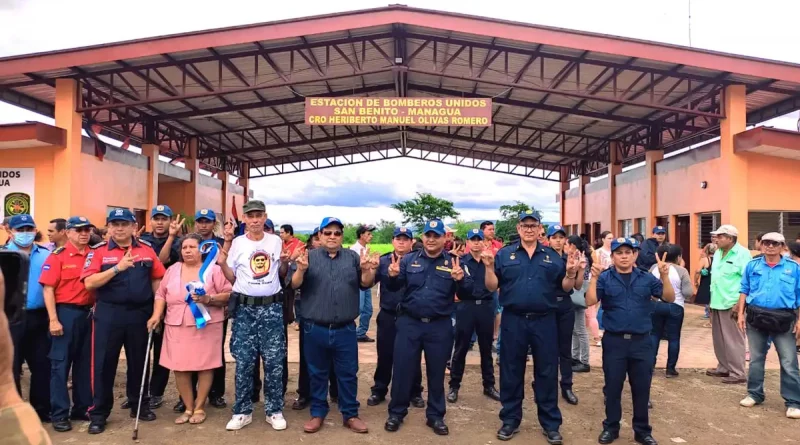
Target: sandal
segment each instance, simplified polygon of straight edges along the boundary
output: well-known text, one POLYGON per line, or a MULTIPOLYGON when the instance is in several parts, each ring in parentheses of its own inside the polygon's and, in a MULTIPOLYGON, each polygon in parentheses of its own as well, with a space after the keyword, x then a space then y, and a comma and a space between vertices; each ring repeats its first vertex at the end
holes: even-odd
POLYGON ((206 419, 206 415, 205 411, 201 409, 196 409, 189 420, 189 423, 195 425, 203 423, 206 419))
POLYGON ((186 424, 192 418, 193 414, 192 412, 187 410, 183 413, 179 417, 175 419, 174 423, 178 425, 186 424))

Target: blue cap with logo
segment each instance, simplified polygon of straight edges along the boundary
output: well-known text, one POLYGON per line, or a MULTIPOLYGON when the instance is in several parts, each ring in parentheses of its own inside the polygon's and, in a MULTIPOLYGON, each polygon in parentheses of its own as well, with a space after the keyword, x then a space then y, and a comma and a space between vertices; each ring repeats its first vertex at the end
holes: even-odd
POLYGON ((134 214, 127 208, 113 208, 109 213, 105 222, 109 223, 115 221, 119 221, 136 222, 134 214))
POLYGON ((66 229, 75 229, 85 227, 95 227, 88 219, 82 216, 71 216, 67 221, 66 225, 66 229))
POLYGON ((437 234, 441 236, 444 236, 446 232, 445 226, 441 220, 437 219, 433 219, 425 223, 425 225, 423 230, 423 234, 428 234, 426 233, 432 232, 437 234))
POLYGON ((343 230, 344 226, 344 225, 341 221, 341 220, 335 217, 324 217, 319 226, 320 230, 321 230, 333 224, 339 225, 343 230))
POLYGON ((627 238, 621 237, 613 240, 611 244, 611 250, 612 252, 623 246, 627 246, 633 249, 638 249, 638 242, 632 238, 627 238))
POLYGON ((480 240, 484 240, 484 235, 482 230, 478 229, 470 229, 467 233, 466 239, 471 240, 474 238, 478 238, 480 240))
POLYGON ((394 230, 393 234, 393 238, 395 238, 399 236, 405 236, 409 238, 409 239, 413 239, 413 232, 411 229, 404 227, 396 227, 394 230))
POLYGON ((666 229, 662 226, 655 226, 652 231, 653 234, 666 234, 666 229))
POLYGON ((529 209, 519 214, 519 220, 520 222, 524 220, 524 219, 531 218, 538 222, 539 222, 539 218, 537 216, 534 212, 534 211, 529 209))
POLYGON ((152 209, 151 214, 151 218, 160 215, 166 216, 168 218, 172 218, 173 214, 172 210, 169 206, 165 205, 157 205, 152 209))
POLYGON ((11 217, 9 221, 9 227, 14 230, 25 227, 36 227, 34 220, 31 215, 27 214, 19 214, 11 217))
POLYGON ((213 222, 217 221, 216 220, 216 213, 210 209, 205 208, 197 211, 194 218, 196 222, 197 221, 203 219, 213 222))
POLYGON ((548 230, 547 235, 548 238, 553 236, 558 233, 559 233, 563 234, 566 238, 566 232, 562 225, 556 224, 557 225, 550 226, 548 230))

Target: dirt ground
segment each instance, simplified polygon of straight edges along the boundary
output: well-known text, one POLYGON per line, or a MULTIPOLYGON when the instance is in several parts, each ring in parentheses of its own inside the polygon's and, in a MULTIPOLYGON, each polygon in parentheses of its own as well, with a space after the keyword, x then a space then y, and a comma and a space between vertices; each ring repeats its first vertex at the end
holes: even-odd
MULTIPOLYGON (((482 396, 478 367, 468 366, 458 404, 448 404, 446 420, 450 428, 449 437, 437 437, 425 425, 424 410, 412 408, 399 432, 389 433, 383 430, 386 414, 386 403, 372 408, 366 405, 375 365, 362 365, 359 372, 359 399, 362 404, 361 415, 370 427, 370 434, 358 435, 341 427, 341 419, 334 404, 322 431, 314 435, 304 434, 302 424, 308 419, 308 411, 292 411, 289 406, 295 395, 291 390, 296 387, 297 364, 290 364, 290 381, 285 414, 290 427, 286 431, 276 432, 265 422, 262 403, 256 404, 253 424, 237 432, 227 432, 224 427, 230 416, 230 409, 209 409, 207 422, 197 426, 172 424, 176 416, 171 409, 178 398, 173 382, 169 384, 165 405, 156 411, 159 417, 156 421, 140 424, 139 440, 140 444, 175 445, 206 443, 242 443, 373 444, 408 445, 434 442, 464 445, 497 444, 496 431, 500 425, 498 414, 500 405, 482 396)), ((663 443, 684 443, 710 445, 799 443, 798 422, 785 418, 783 402, 778 393, 778 372, 768 370, 766 386, 768 398, 764 405, 749 409, 738 407, 738 401, 743 397, 745 386, 726 386, 703 374, 701 370, 683 369, 679 378, 668 380, 658 370, 653 380, 651 421, 656 439, 663 443)), ((575 390, 580 398, 579 406, 571 406, 560 400, 564 423, 561 430, 567 444, 596 444, 604 413, 602 391, 602 370, 594 369, 590 374, 576 374, 575 390)), ((117 378, 115 407, 105 434, 94 436, 87 435, 88 422, 76 422, 71 433, 56 433, 47 427, 55 444, 78 443, 88 445, 130 444, 133 421, 120 407, 124 391, 124 361, 117 378)), ((516 443, 545 444, 535 414, 535 406, 531 399, 530 386, 526 386, 526 399, 521 433, 511 440, 516 443)), ((623 399, 623 428, 618 443, 632 443, 630 395, 626 389, 623 399)), ((229 404, 233 397, 233 387, 230 383, 227 391, 229 404)), ((233 364, 229 364, 229 375, 233 375, 233 364)))

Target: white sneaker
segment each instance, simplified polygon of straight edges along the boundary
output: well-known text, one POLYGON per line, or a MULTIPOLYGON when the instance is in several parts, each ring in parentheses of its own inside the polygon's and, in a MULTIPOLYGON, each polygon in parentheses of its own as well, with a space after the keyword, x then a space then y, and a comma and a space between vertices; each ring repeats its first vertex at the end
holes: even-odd
MULTIPOLYGON (((752 407, 756 405, 758 403, 749 395, 740 401, 740 405, 743 407, 752 407)), ((788 413, 787 411, 787 415, 788 417, 788 413)), ((800 410, 797 411, 800 412, 800 410)))
POLYGON ((287 423, 281 411, 267 416, 265 421, 272 426, 274 430, 285 430, 287 427, 287 423))
POLYGON ((226 429, 229 431, 234 431, 239 430, 248 425, 252 422, 252 414, 239 414, 237 415, 233 415, 231 419, 227 424, 226 429))
POLYGON ((786 413, 786 417, 792 419, 800 419, 800 408, 797 408, 791 407, 787 409, 786 413))

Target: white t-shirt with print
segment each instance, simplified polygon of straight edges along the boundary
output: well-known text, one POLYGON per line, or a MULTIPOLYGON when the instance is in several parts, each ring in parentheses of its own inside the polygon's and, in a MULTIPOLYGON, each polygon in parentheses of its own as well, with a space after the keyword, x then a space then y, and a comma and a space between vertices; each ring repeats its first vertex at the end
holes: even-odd
POLYGON ((280 291, 281 287, 279 274, 280 264, 280 258, 283 243, 277 235, 265 233, 263 238, 259 241, 255 241, 243 236, 236 237, 233 241, 227 259, 228 266, 233 270, 236 279, 233 285, 233 291, 250 296, 262 297, 274 295, 280 291))

